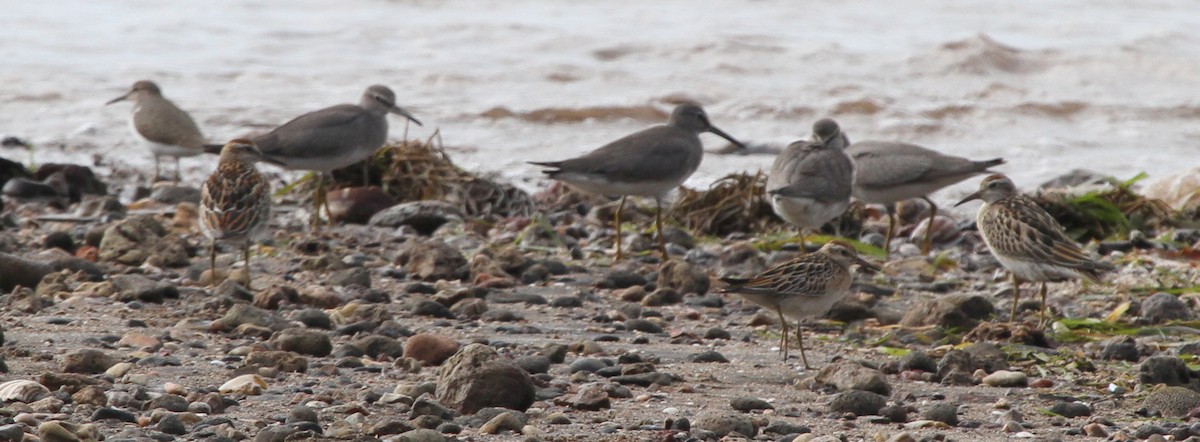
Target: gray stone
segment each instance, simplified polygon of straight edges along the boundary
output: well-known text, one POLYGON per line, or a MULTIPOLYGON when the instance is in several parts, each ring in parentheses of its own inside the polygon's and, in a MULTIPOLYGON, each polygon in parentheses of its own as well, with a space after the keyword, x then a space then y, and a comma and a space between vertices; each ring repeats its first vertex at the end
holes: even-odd
POLYGON ((922 412, 923 419, 945 423, 951 426, 957 426, 959 422, 957 412, 958 414, 957 406, 953 404, 941 403, 931 405, 922 412))
POLYGON ((179 292, 177 287, 167 282, 153 280, 143 275, 131 274, 111 276, 110 281, 116 291, 115 299, 122 302, 137 301, 160 303, 169 298, 179 298, 179 292))
POLYGON ((851 413, 857 416, 861 416, 878 415, 879 411, 886 405, 887 397, 872 392, 861 390, 850 390, 834 396, 829 405, 830 411, 836 413, 851 413))
POLYGON ((1104 341, 1101 345, 1100 358, 1106 360, 1116 360, 1133 362, 1137 362, 1140 358, 1140 354, 1136 342, 1133 337, 1127 336, 1115 336, 1104 341))
POLYGON ((502 407, 524 412, 535 400, 535 389, 529 374, 510 360, 501 356, 488 346, 480 344, 469 344, 444 363, 438 375, 436 396, 440 402, 465 414, 471 414, 485 407, 502 407))
POLYGON ((1146 385, 1165 384, 1169 386, 1182 385, 1190 385, 1193 381, 1193 374, 1184 361, 1176 357, 1166 356, 1155 356, 1146 359, 1139 367, 1139 382, 1146 385))
POLYGON ((1028 377, 1025 373, 1017 371, 999 370, 984 377, 982 381, 984 384, 995 387, 1004 387, 1008 388, 1015 387, 1026 387, 1028 384, 1028 377))
POLYGON ((890 394, 890 387, 884 375, 878 370, 860 365, 851 361, 839 361, 824 367, 815 377, 814 381, 820 384, 832 386, 839 391, 861 390, 873 392, 885 396, 890 394))
POLYGON ((915 327, 936 326, 950 328, 971 329, 980 322, 992 316, 995 312, 995 308, 990 299, 980 295, 953 294, 919 301, 904 315, 899 324, 906 327, 915 327))
POLYGON ((761 410, 773 410, 774 408, 771 404, 764 400, 756 398, 742 397, 736 397, 730 400, 730 406, 735 410, 743 412, 747 412, 761 410))
POLYGON ((36 288, 44 276, 53 272, 53 268, 47 264, 5 253, 0 253, 0 293, 9 293, 17 286, 36 288))
POLYGON ((1195 319, 1195 315, 1191 310, 1187 304, 1180 300, 1176 296, 1166 293, 1160 292, 1154 294, 1142 301, 1141 306, 1141 316, 1152 324, 1158 324, 1173 320, 1188 320, 1195 319))
POLYGON ((713 433, 718 437, 724 437, 733 433, 740 434, 744 436, 753 438, 757 433, 757 427, 751 417, 744 414, 725 411, 710 410, 699 413, 691 423, 692 428, 705 430, 713 433))
POLYGON ((410 226, 423 234, 430 234, 446 223, 461 223, 465 216, 459 208, 446 202, 434 200, 423 200, 399 204, 380 211, 373 215, 368 222, 369 226, 391 227, 410 226))

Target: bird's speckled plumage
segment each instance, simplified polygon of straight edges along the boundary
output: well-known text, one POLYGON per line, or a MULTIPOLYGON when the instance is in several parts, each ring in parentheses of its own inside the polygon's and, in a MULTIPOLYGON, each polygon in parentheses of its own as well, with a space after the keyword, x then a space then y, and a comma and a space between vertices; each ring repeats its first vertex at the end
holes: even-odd
POLYGON ((729 286, 723 292, 735 293, 760 306, 774 310, 779 316, 784 332, 782 338, 782 350, 785 360, 787 356, 788 327, 787 319, 797 320, 797 332, 803 363, 808 367, 799 326, 799 320, 822 315, 847 295, 852 282, 851 265, 858 264, 875 269, 874 265, 860 258, 852 245, 842 241, 831 241, 814 253, 805 254, 771 268, 750 279, 722 278, 729 286))
MULTIPOLYGON (((615 214, 617 231, 617 255, 620 260, 620 213, 627 196, 654 197, 660 212, 662 196, 679 186, 697 170, 703 157, 703 145, 699 137, 701 132, 710 132, 726 139, 738 146, 743 146, 740 142, 711 124, 703 108, 695 104, 685 103, 677 106, 673 111, 667 124, 652 127, 623 137, 579 157, 563 161, 529 163, 550 168, 544 172, 551 178, 565 182, 588 192, 622 196, 621 204, 615 214)), ((659 228, 660 248, 665 259, 665 244, 659 228)), ((661 212, 656 218, 656 226, 661 227, 661 212)))
POLYGON ((214 280, 215 282, 215 246, 217 242, 239 243, 244 249, 244 258, 249 266, 249 244, 269 223, 271 211, 270 183, 256 170, 254 162, 260 153, 251 141, 242 139, 236 139, 226 144, 223 148, 217 169, 201 187, 200 215, 202 232, 209 238, 214 280))
POLYGON ((798 141, 789 145, 774 161, 765 187, 775 212, 786 221, 799 227, 801 231, 817 229, 843 213, 849 205, 853 182, 855 165, 844 150, 849 141, 835 121, 828 119, 823 119, 814 123, 812 140, 798 141))
MULTIPOLYGON (((906 143, 878 141, 862 141, 851 145, 847 150, 855 164, 854 197, 864 202, 885 205, 888 211, 889 227, 885 241, 885 251, 890 251, 890 244, 895 228, 895 202, 913 198, 923 198, 930 206, 930 223, 936 217, 937 207, 927 195, 973 176, 988 172, 988 168, 1005 163, 1003 159, 999 158, 983 161, 975 161, 960 157, 944 154, 924 147, 906 143)), ((926 254, 930 251, 932 229, 928 227, 921 251, 926 254)))
MULTIPOLYGON (((1113 270, 1113 265, 1091 259, 1077 243, 1067 236, 1063 228, 1053 217, 1030 198, 1019 193, 1011 180, 1004 175, 994 174, 981 181, 979 191, 962 200, 959 204, 975 199, 982 199, 985 204, 978 210, 977 225, 986 243, 993 254, 1013 275, 1015 296, 1019 297, 1019 284, 1025 281, 1042 282, 1042 299, 1045 304, 1045 283, 1080 278, 1098 282, 1103 273, 1113 270)), ((1014 298, 1013 315, 1015 319, 1017 298, 1014 298)))

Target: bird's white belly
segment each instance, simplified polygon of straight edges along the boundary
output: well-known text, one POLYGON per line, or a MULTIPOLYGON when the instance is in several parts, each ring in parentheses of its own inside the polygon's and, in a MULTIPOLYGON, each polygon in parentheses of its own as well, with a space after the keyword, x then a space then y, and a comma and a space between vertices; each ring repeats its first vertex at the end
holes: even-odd
POLYGON ((654 197, 663 196, 680 185, 683 180, 649 180, 629 182, 610 180, 599 175, 591 174, 565 172, 556 175, 554 178, 568 183, 585 191, 607 195, 620 195, 654 197))
POLYGON ((1076 279, 1081 276, 1078 272, 1072 269, 1026 260, 1014 258, 993 254, 1001 264, 1020 279, 1026 281, 1054 281, 1064 279, 1076 279))
POLYGON ((816 229, 833 219, 839 216, 847 209, 849 201, 841 201, 834 203, 824 203, 808 198, 792 198, 779 195, 772 195, 771 202, 775 212, 786 221, 803 229, 816 229))

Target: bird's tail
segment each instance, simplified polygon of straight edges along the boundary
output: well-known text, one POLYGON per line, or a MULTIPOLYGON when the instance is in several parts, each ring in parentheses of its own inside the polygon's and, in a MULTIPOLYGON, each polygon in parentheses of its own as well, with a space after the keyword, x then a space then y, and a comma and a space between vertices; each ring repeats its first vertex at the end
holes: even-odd
POLYGON ((219 155, 224 145, 222 144, 205 144, 202 146, 205 153, 206 153, 219 155))
POLYGON ((551 168, 551 169, 541 171, 545 174, 552 176, 558 173, 564 162, 563 161, 545 162, 539 162, 529 161, 528 164, 551 168))

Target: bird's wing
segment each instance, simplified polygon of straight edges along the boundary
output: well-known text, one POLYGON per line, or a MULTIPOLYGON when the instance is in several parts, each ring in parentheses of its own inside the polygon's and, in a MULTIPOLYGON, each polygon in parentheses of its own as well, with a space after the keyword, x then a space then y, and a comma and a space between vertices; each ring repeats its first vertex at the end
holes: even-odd
POLYGON ((812 149, 808 147, 797 147, 804 150, 790 155, 780 154, 772 168, 772 177, 768 178, 767 189, 769 193, 796 198, 808 198, 836 200, 848 198, 852 189, 854 166, 850 159, 841 150, 827 149, 812 149))
POLYGON ((660 126, 626 136, 580 157, 564 161, 557 165, 562 172, 602 175, 610 179, 634 182, 647 180, 651 178, 656 181, 674 179, 691 174, 699 164, 703 151, 696 148, 695 140, 688 139, 688 134, 675 131, 657 131, 658 128, 672 129, 660 126))
POLYGON ((168 101, 164 100, 155 104, 149 104, 138 110, 139 116, 133 120, 135 128, 140 135, 150 141, 162 144, 190 147, 200 149, 204 140, 195 121, 184 111, 168 101))
POLYGON ((262 151, 264 157, 283 157, 296 158, 330 156, 323 148, 329 146, 339 146, 346 137, 359 136, 370 128, 369 115, 363 108, 354 105, 344 104, 304 114, 291 120, 268 133, 254 139, 255 143, 262 151))
POLYGON ((201 188, 201 205, 205 223, 210 226, 218 227, 211 230, 226 232, 231 235, 244 233, 260 222, 263 217, 269 216, 270 206, 270 185, 257 171, 252 165, 243 164, 236 167, 225 165, 219 166, 218 172, 211 175, 201 188))
POLYGON ((832 279, 842 272, 846 271, 831 260, 821 255, 813 253, 804 255, 776 266, 748 280, 726 280, 732 284, 725 292, 754 294, 756 293, 813 296, 820 296, 824 294, 832 279))
POLYGON ((985 232, 993 241, 989 241, 989 245, 996 248, 999 253, 1008 255, 1027 256, 1032 260, 1091 273, 1105 269, 1109 265, 1093 261, 1074 240, 1067 236, 1061 225, 1047 212, 1026 196, 1020 195, 1015 197, 1003 199, 989 205, 986 209, 995 211, 991 214, 997 218, 995 223, 985 232))

